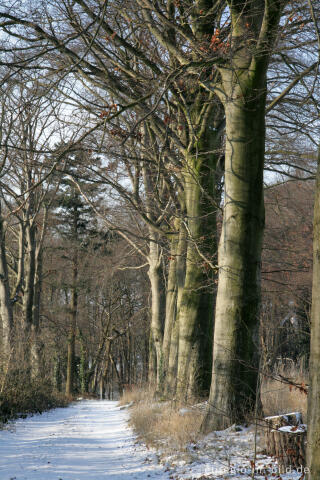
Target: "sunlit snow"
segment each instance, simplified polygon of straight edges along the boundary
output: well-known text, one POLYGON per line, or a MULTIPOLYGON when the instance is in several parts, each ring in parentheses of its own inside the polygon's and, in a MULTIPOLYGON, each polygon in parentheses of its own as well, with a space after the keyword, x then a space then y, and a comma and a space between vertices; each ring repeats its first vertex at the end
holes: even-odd
MULTIPOLYGON (((83 400, 69 406, 24 419, 8 424, 0 433, 0 480, 7 480, 156 480, 180 480, 211 479, 250 480, 255 438, 254 427, 238 429, 233 426, 221 432, 214 432, 201 440, 196 444, 190 444, 185 452, 177 452, 171 457, 162 453, 162 461, 169 461, 170 468, 160 464, 154 452, 138 444, 135 436, 128 424, 129 410, 120 408, 116 402, 92 400, 83 400)), ((257 452, 255 480, 275 477, 284 480, 297 480, 303 477, 297 471, 278 476, 275 462, 269 457, 257 452)))
POLYGON ((126 410, 120 410, 116 402, 88 400, 76 403, 67 408, 62 408, 24 419, 19 420, 7 426, 5 430, 0 431, 0 480, 124 480, 137 479, 141 480, 154 479, 163 480, 169 477, 163 466, 159 465, 155 456, 142 447, 138 446, 131 430, 127 425, 128 414, 126 410))

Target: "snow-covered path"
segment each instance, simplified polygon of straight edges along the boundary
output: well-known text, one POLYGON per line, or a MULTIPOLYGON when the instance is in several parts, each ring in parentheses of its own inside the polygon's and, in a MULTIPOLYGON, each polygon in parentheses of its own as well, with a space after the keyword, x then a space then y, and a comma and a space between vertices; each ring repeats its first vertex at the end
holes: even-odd
POLYGON ((19 420, 7 426, 5 430, 0 431, 0 480, 134 480, 147 480, 152 479, 167 480, 169 475, 150 453, 142 447, 136 445, 134 436, 131 430, 127 425, 128 414, 126 410, 120 410, 116 402, 88 400, 76 403, 66 408, 62 408, 50 411, 43 414, 19 420))

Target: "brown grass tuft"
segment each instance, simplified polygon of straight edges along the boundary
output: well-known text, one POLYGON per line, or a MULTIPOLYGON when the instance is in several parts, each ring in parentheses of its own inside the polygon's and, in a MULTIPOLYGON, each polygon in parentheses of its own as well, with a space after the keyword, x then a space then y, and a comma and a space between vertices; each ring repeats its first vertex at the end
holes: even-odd
POLYGON ((132 386, 131 388, 125 388, 123 393, 119 401, 119 405, 126 405, 132 402, 135 404, 139 403, 148 399, 152 397, 152 392, 150 389, 139 387, 132 386))
POLYGON ((307 395, 296 388, 282 382, 276 379, 279 374, 293 382, 299 384, 304 384, 308 383, 306 376, 306 374, 293 367, 288 370, 278 369, 275 373, 275 378, 267 378, 263 381, 261 391, 261 396, 265 415, 275 415, 297 411, 302 413, 303 421, 306 422, 307 418, 307 395))
POLYGON ((140 389, 125 393, 121 400, 121 404, 127 404, 134 400, 134 404, 130 411, 130 423, 139 437, 149 446, 165 448, 167 453, 173 453, 177 451, 186 451, 188 444, 196 442, 201 437, 200 430, 204 413, 194 408, 184 409, 180 414, 180 409, 170 402, 154 402, 152 391, 145 391, 140 389))

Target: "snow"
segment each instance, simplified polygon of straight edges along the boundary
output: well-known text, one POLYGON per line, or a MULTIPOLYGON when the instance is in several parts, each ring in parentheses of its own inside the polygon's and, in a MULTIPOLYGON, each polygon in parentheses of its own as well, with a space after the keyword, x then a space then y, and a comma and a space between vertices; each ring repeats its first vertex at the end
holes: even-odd
POLYGON ((85 400, 71 405, 66 408, 57 409, 38 415, 19 420, 6 426, 0 433, 0 480, 128 480, 132 479, 145 480, 150 479, 167 480, 169 476, 164 467, 157 462, 157 457, 143 447, 136 444, 136 438, 127 424, 128 416, 127 410, 120 410, 116 402, 91 400, 85 400))
MULTIPOLYGON (((301 424, 297 427, 298 426, 284 426, 277 429, 279 431, 283 432, 296 434, 301 433, 305 433, 307 430, 307 425, 305 424, 301 424)), ((274 431, 273 429, 272 431, 274 431)))
MULTIPOLYGON (((161 465, 155 452, 137 443, 137 439, 128 424, 130 408, 120 409, 116 402, 92 400, 82 400, 65 408, 58 409, 11 423, 0 432, 0 480, 9 480, 153 480, 186 480, 207 479, 248 480, 252 478, 251 471, 254 455, 255 431, 254 427, 244 428, 233 426, 221 432, 213 432, 195 444, 190 444, 185 452, 178 452, 170 457, 163 452, 159 452, 165 465, 161 465)), ((264 455, 258 442, 255 479, 278 478, 285 480, 298 480, 301 476, 301 472, 289 472, 278 477, 276 464, 271 458, 264 455)))
POLYGON ((276 419, 280 417, 283 417, 287 422, 289 421, 288 418, 291 417, 296 417, 297 424, 298 423, 302 423, 302 416, 301 412, 291 412, 285 414, 274 416, 269 416, 264 419, 267 420, 271 420, 276 419))
POLYGON ((234 425, 225 430, 211 433, 195 444, 189 445, 189 454, 184 457, 179 453, 170 457, 164 456, 167 460, 176 465, 174 479, 183 480, 209 479, 220 480, 252 480, 252 467, 254 467, 255 473, 254 480, 264 480, 267 478, 280 478, 283 480, 297 480, 301 478, 303 471, 295 471, 293 468, 287 472, 278 476, 278 468, 276 462, 270 457, 266 456, 263 452, 262 442, 256 435, 255 428, 253 425, 247 428, 234 425), (255 441, 257 441, 257 453, 254 464, 254 459, 255 441))

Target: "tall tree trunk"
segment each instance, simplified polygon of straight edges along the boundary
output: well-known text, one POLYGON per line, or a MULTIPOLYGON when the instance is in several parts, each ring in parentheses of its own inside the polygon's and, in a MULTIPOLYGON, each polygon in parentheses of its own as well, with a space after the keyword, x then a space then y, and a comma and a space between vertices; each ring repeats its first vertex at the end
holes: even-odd
POLYGON ((25 232, 26 250, 25 254, 24 279, 23 310, 23 324, 24 336, 23 340, 24 344, 24 362, 27 369, 31 371, 31 361, 32 333, 33 323, 34 293, 35 282, 36 264, 35 266, 36 252, 35 225, 28 217, 26 220, 25 232))
MULTIPOLYGON (((177 252, 179 241, 179 227, 180 221, 175 221, 175 228, 178 232, 171 240, 168 275, 167 281, 166 300, 165 323, 163 341, 163 371, 165 378, 165 382, 169 381, 168 374, 172 331, 174 327, 176 317, 177 295, 177 279, 176 274, 177 252)), ((167 391, 166 385, 165 388, 167 391)))
POLYGON ((56 351, 54 359, 53 376, 53 384, 55 388, 57 391, 61 392, 62 388, 62 384, 61 365, 61 361, 60 356, 58 351, 56 351))
POLYGON ((233 422, 243 420, 247 412, 253 411, 256 399, 256 388, 258 372, 258 321, 259 315, 261 250, 264 224, 263 173, 265 133, 265 86, 249 98, 243 100, 237 99, 241 89, 234 86, 233 98, 225 105, 226 117, 225 197, 224 214, 219 250, 219 281, 216 306, 215 321, 212 382, 209 402, 211 407, 206 428, 223 428, 233 422))
POLYGON ((0 315, 2 323, 2 349, 4 357, 4 364, 7 365, 12 355, 14 345, 13 342, 13 310, 10 298, 10 291, 8 271, 5 246, 5 237, 4 224, 1 215, 1 208, 0 211, 0 315))
POLYGON ((72 396, 75 391, 75 349, 76 337, 77 321, 78 299, 78 264, 79 260, 77 251, 79 239, 79 220, 80 216, 79 211, 79 206, 76 200, 73 200, 78 197, 73 195, 72 216, 72 230, 71 235, 74 242, 72 258, 72 279, 71 288, 70 311, 70 319, 68 340, 67 361, 66 396, 72 396))
POLYGON ((308 439, 307 444, 308 448, 307 453, 308 466, 311 472, 309 476, 309 480, 316 480, 320 478, 320 367, 320 273, 320 146, 318 152, 318 163, 315 198, 314 209, 313 248, 313 275, 312 298, 311 327, 310 373, 309 378, 310 386, 308 394, 308 439))
POLYGON ((112 342, 111 340, 107 340, 106 342, 105 353, 105 361, 103 369, 101 373, 101 387, 100 391, 105 391, 107 384, 107 379, 110 366, 110 358, 112 342))
POLYGON ((179 241, 177 249, 176 262, 175 268, 177 289, 176 308, 176 314, 172 328, 170 342, 170 346, 167 377, 166 384, 166 391, 167 395, 172 397, 176 394, 178 361, 179 343, 179 320, 178 313, 180 306, 185 282, 186 262, 187 240, 184 222, 180 221, 179 236, 179 241))
POLYGON ((151 329, 150 330, 149 334, 148 351, 148 381, 150 385, 154 387, 156 386, 157 364, 156 350, 155 349, 153 339, 153 335, 151 329))
POLYGON ((224 428, 234 422, 243 421, 247 413, 253 413, 256 403, 256 395, 258 375, 258 325, 259 321, 261 252, 264 223, 263 176, 265 140, 265 108, 267 84, 266 79, 269 60, 277 33, 281 11, 285 2, 280 0, 255 2, 249 3, 244 0, 235 1, 228 1, 231 15, 230 56, 227 67, 220 66, 221 80, 220 97, 224 105, 226 121, 225 184, 225 196, 223 224, 219 248, 219 280, 216 305, 212 381, 209 402, 210 406, 203 430, 224 428))
POLYGON ((40 336, 41 332, 40 317, 41 307, 42 285, 43 261, 43 255, 44 241, 47 229, 48 211, 48 205, 43 205, 43 215, 41 231, 39 236, 35 238, 35 266, 33 295, 34 295, 32 310, 32 332, 31 355, 31 374, 33 378, 42 378, 45 373, 44 368, 44 362, 43 353, 44 345, 40 336))
MULTIPOLYGON (((209 391, 212 365, 212 349, 214 306, 214 296, 212 259, 216 254, 216 212, 219 205, 216 188, 218 179, 216 173, 217 160, 220 155, 222 128, 221 130, 222 111, 221 104, 215 94, 204 89, 202 85, 191 84, 186 89, 185 103, 181 112, 186 119, 186 131, 182 130, 181 137, 186 145, 185 167, 182 171, 184 187, 186 214, 186 226, 188 238, 184 286, 178 308, 179 337, 177 379, 177 397, 181 400, 186 400, 191 397, 207 395, 209 391)), ((209 14, 214 2, 201 1, 193 3, 190 21, 191 29, 199 45, 206 38, 211 38, 213 31, 213 17, 209 14)), ((201 72, 210 79, 212 72, 210 67, 206 72, 204 67, 201 72)), ((197 54, 193 54, 193 61, 198 62, 197 54)))
POLYGON ((143 360, 142 379, 142 383, 147 383, 149 379, 149 353, 150 335, 148 335, 148 332, 144 332, 143 345, 142 344, 143 354, 143 360))
POLYGON ((151 286, 151 326, 152 340, 156 356, 156 389, 160 390, 163 379, 163 352, 162 348, 163 344, 164 324, 165 314, 165 290, 163 278, 162 261, 162 257, 161 248, 153 232, 149 232, 154 241, 150 241, 149 256, 149 269, 148 274, 151 286))
POLYGON ((80 364, 79 371, 80 389, 81 393, 88 393, 88 364, 87 351, 84 338, 79 328, 80 350, 80 364))
POLYGON ((70 307, 70 323, 68 340, 67 359, 67 368, 66 391, 66 396, 72 396, 75 391, 75 344, 76 338, 77 318, 78 296, 77 288, 78 270, 78 259, 77 252, 75 252, 73 258, 73 264, 71 296, 70 307))
POLYGON ((44 346, 40 338, 40 314, 41 304, 42 282, 42 267, 43 269, 42 260, 43 262, 42 253, 42 245, 39 245, 37 249, 35 263, 34 291, 33 312, 33 316, 31 341, 31 374, 33 378, 39 378, 43 376, 44 372, 42 355, 44 346))
MULTIPOLYGON (((152 340, 149 346, 154 348, 156 361, 155 382, 155 386, 157 391, 162 388, 163 374, 163 341, 165 318, 165 289, 162 262, 162 248, 160 242, 160 234, 155 232, 151 225, 149 228, 149 251, 148 258, 149 268, 148 272, 151 288, 151 330, 152 340)), ((146 194, 146 211, 148 219, 152 222, 155 222, 159 213, 159 208, 154 198, 155 180, 154 172, 147 162, 142 167, 144 187, 146 194)), ((149 147, 150 141, 147 125, 144 125, 144 144, 146 148, 145 156, 147 156, 147 148, 149 147)), ((149 349, 151 359, 153 354, 152 348, 149 349)), ((152 370, 148 370, 151 374, 148 380, 151 380, 152 370)), ((149 362, 149 367, 152 369, 153 365, 149 362)))
MULTIPOLYGON (((112 353, 111 353, 109 357, 115 373, 116 373, 116 375, 118 383, 118 391, 120 398, 123 394, 123 379, 121 373, 121 367, 120 369, 120 373, 117 367, 116 361, 115 361, 113 356, 112 353)), ((121 360, 120 355, 119 357, 119 366, 121 362, 121 360)))
POLYGON ((215 139, 212 132, 207 132, 207 136, 197 143, 197 148, 187 161, 185 176, 185 191, 188 237, 185 281, 178 312, 179 330, 179 346, 177 384, 177 395, 180 400, 185 400, 189 397, 202 396, 209 393, 211 375, 214 304, 212 259, 216 254, 216 213, 217 209, 216 182, 216 154, 202 154, 217 149, 220 138, 215 139))

